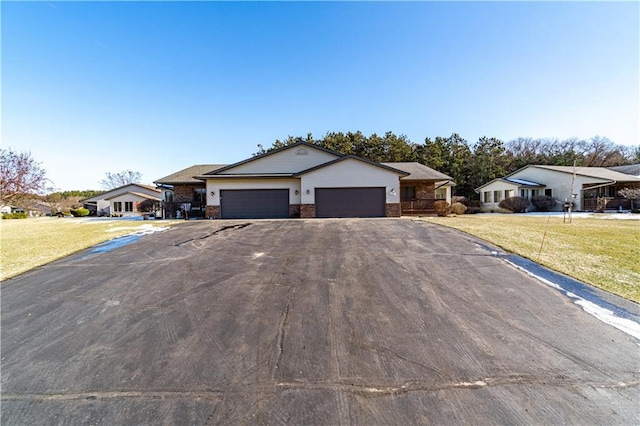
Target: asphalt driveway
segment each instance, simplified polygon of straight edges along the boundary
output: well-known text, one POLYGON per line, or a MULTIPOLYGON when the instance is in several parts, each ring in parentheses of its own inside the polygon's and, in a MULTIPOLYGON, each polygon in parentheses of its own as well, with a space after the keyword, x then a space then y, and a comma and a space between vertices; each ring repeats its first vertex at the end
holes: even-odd
POLYGON ((81 252, 1 284, 1 340, 2 424, 363 424, 638 424, 640 420, 639 341, 589 315, 563 295, 514 268, 462 233, 422 222, 402 219, 354 220, 213 221, 190 222, 104 253, 81 252))

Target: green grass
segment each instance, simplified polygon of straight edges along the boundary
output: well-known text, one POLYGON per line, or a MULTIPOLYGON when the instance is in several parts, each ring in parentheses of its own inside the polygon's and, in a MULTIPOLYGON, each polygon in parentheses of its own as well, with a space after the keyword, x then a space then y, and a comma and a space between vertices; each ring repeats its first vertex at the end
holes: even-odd
POLYGON ((640 221, 591 218, 574 218, 571 224, 563 223, 562 216, 526 216, 505 214, 499 215, 489 215, 480 214, 451 217, 421 218, 426 221, 455 228, 490 242, 506 250, 537 262, 549 268, 628 299, 640 303, 640 221))
POLYGON ((120 220, 95 220, 84 218, 48 218, 0 220, 0 280, 4 280, 78 251, 108 240, 140 230, 144 227, 168 226, 184 221, 142 221, 120 220))

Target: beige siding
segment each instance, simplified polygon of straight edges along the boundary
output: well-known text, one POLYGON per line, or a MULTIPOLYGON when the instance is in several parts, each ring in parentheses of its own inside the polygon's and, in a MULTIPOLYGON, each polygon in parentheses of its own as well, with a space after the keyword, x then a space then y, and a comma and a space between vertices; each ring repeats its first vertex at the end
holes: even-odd
POLYGON ((497 180, 483 187, 479 193, 480 199, 483 204, 483 209, 486 211, 495 210, 499 209, 499 204, 500 200, 507 198, 505 191, 513 191, 513 195, 519 195, 517 191, 518 189, 517 185, 508 183, 503 181, 497 180), (495 196, 496 191, 500 194, 499 200, 496 201, 495 196), (486 196, 488 192, 488 202, 486 196))
POLYGON ((363 187, 386 187, 386 204, 400 203, 399 184, 399 176, 394 173, 366 163, 353 159, 348 159, 311 172, 302 176, 302 197, 301 204, 315 204, 315 188, 363 187))
POLYGON ((220 190, 226 190, 251 189, 289 189, 289 193, 290 204, 300 204, 300 179, 227 179, 208 179, 206 184, 207 186, 207 206, 220 206, 220 190))
POLYGON ((337 156, 314 148, 299 146, 276 153, 235 167, 220 174, 249 174, 253 173, 258 174, 281 173, 295 173, 312 168, 321 164, 334 160, 337 156))
POLYGON ((113 197, 117 197, 130 192, 136 192, 148 195, 152 197, 161 198, 163 192, 149 189, 148 188, 136 185, 128 185, 117 189, 112 190, 91 198, 84 200, 85 203, 92 202, 96 202, 98 212, 107 215, 113 213, 112 206, 113 197))
POLYGON ((582 210, 581 201, 582 203, 582 195, 581 190, 584 184, 599 184, 607 182, 607 180, 599 178, 576 175, 572 191, 572 174, 551 170, 534 167, 528 167, 510 176, 512 178, 524 179, 546 185, 546 189, 552 189, 552 195, 560 204, 556 205, 556 210, 560 207, 565 200, 571 200, 571 194, 577 194, 575 201, 575 210, 582 210))
MULTIPOLYGON (((124 216, 139 216, 142 214, 137 211, 136 204, 147 199, 135 194, 128 193, 130 194, 123 194, 109 200, 110 204, 110 209, 111 213, 116 214, 120 214, 124 216), (132 202, 133 211, 125 211, 125 202, 132 202), (122 207, 121 211, 115 211, 114 206, 114 202, 120 202, 122 207)), ((154 196, 158 197, 161 194, 155 194, 154 196)))

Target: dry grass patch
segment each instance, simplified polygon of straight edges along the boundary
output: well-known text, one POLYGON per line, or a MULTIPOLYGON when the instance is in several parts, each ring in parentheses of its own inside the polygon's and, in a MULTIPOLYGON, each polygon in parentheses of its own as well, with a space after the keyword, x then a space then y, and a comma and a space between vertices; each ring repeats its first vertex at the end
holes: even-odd
POLYGON ((117 237, 139 231, 145 227, 160 227, 183 222, 157 221, 106 220, 99 220, 84 218, 35 218, 33 219, 7 220, 0 220, 0 280, 4 280, 78 251, 117 237))
POLYGON ((480 214, 463 216, 438 218, 421 218, 426 221, 455 228, 484 239, 504 249, 537 262, 547 267, 636 302, 640 302, 640 221, 592 218, 574 218, 571 224, 564 223, 561 216, 484 215, 480 214))

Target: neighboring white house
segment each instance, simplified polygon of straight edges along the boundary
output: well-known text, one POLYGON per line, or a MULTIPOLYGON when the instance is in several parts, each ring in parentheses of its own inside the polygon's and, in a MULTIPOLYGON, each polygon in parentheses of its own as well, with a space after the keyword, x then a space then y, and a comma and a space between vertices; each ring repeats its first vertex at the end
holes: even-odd
POLYGON ((626 187, 640 187, 640 178, 601 167, 582 167, 562 166, 530 165, 502 178, 495 179, 477 188, 476 192, 480 195, 484 211, 499 210, 499 202, 506 198, 517 196, 529 199, 536 195, 545 195, 553 197, 556 201, 554 211, 561 211, 565 202, 574 201, 574 210, 587 211, 595 211, 609 209, 614 210, 626 205, 625 200, 618 195, 618 191, 626 187))
POLYGON ((147 185, 132 183, 105 192, 96 196, 81 200, 85 207, 95 211, 98 216, 141 216, 142 214, 138 208, 139 203, 146 200, 150 200, 160 203, 162 194, 160 189, 147 185))

